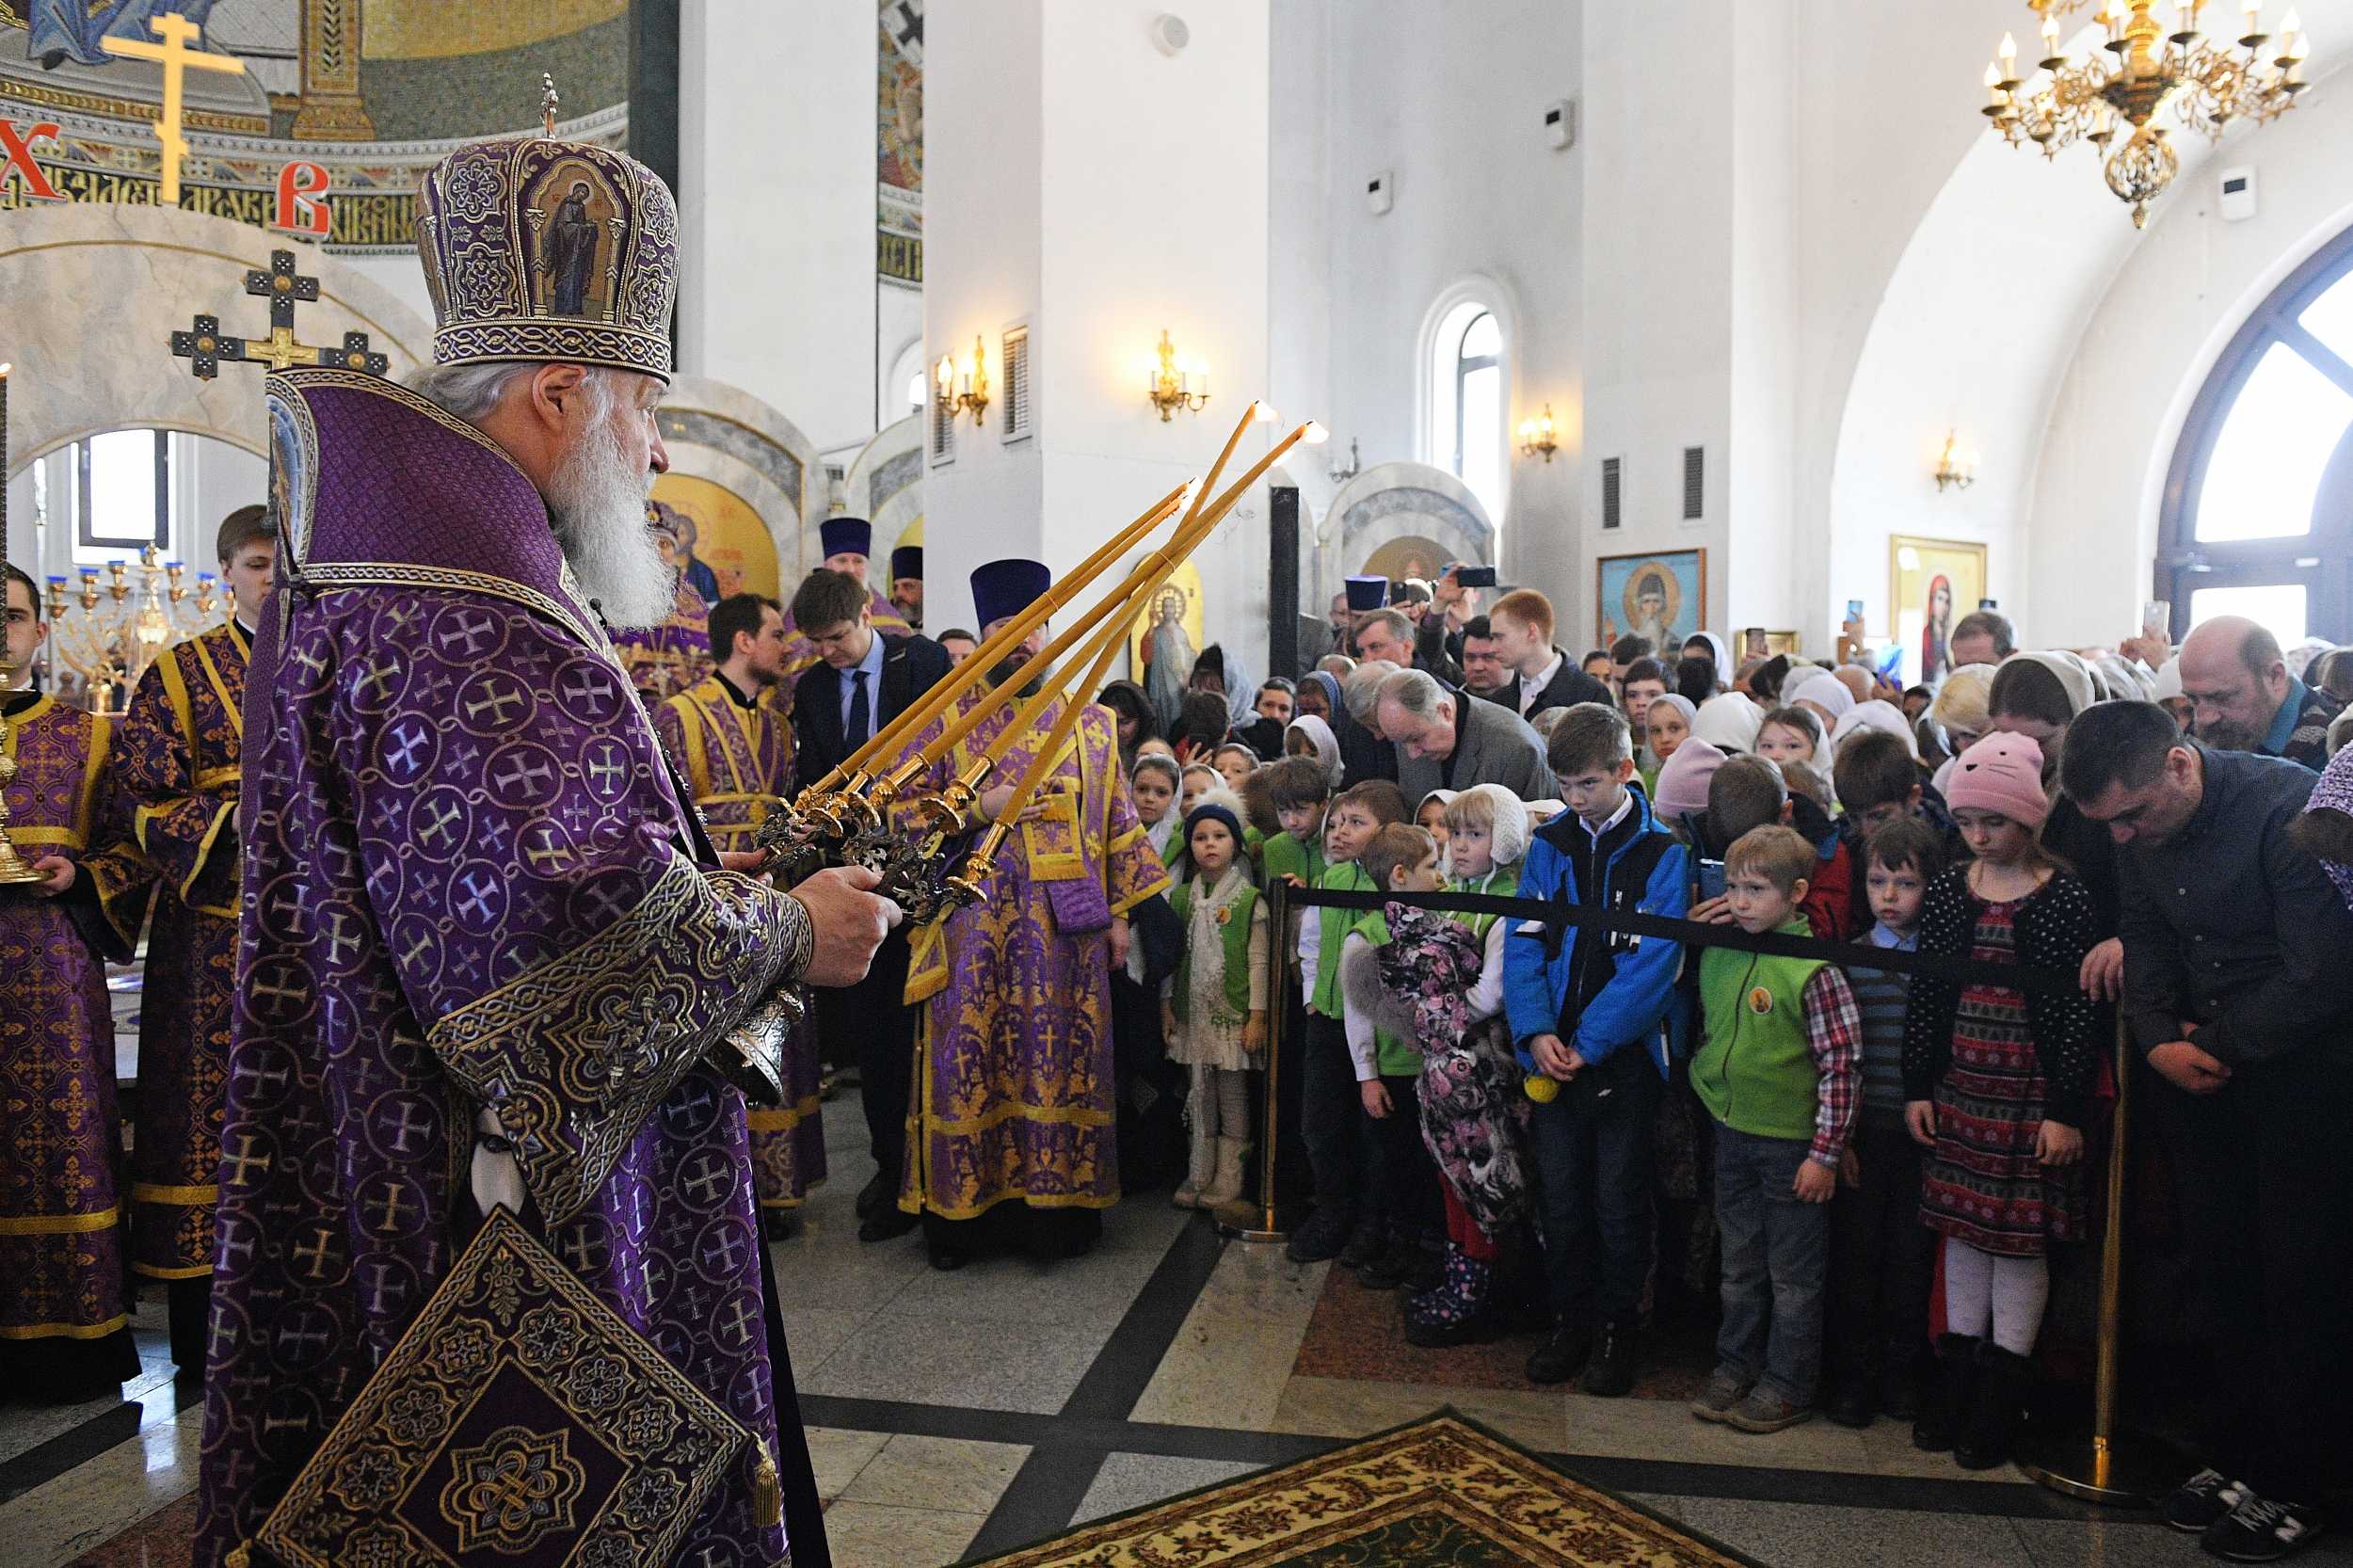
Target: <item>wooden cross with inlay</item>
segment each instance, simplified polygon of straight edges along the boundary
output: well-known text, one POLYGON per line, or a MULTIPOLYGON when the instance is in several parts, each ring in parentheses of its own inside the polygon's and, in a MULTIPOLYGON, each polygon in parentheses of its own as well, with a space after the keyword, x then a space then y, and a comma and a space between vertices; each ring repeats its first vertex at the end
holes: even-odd
POLYGON ((276 249, 269 271, 248 270, 244 282, 247 294, 269 298, 272 331, 266 339, 254 340, 223 334, 216 315, 197 314, 191 330, 171 333, 172 354, 192 360, 192 373, 200 379, 214 379, 220 361, 262 362, 280 371, 296 366, 331 366, 380 376, 389 370, 389 356, 371 350, 369 334, 361 331, 345 332, 341 349, 316 347, 296 342, 294 328, 296 302, 315 302, 321 297, 317 279, 297 274, 295 253, 276 249))

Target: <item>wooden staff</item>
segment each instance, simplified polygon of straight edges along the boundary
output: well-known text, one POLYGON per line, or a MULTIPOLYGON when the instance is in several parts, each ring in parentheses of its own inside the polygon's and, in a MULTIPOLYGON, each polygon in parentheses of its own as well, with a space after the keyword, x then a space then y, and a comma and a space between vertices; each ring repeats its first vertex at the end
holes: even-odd
MULTIPOLYGON (((1168 544, 1141 562, 1123 585, 1055 643, 992 695, 1018 689, 1042 664, 1114 609, 1139 610, 1236 506, 1250 486, 1294 443, 1322 440, 1322 427, 1311 421, 1292 432, 1216 501, 1196 507, 1168 544)), ((1030 699, 959 783, 965 792, 971 792, 1055 698, 1054 683, 1030 699)), ((972 709, 888 781, 899 790, 943 759, 998 706, 983 702, 972 709)), ((1211 483, 1221 471, 1243 429, 1258 416, 1255 403, 1211 471, 1211 483)), ((1084 684, 1097 686, 1108 664, 1108 648, 1093 666, 1096 672, 1084 684)), ((1086 652, 1080 652, 1064 672, 1085 668, 1086 652)), ((1127 622, 1115 619, 1103 635, 1124 632, 1127 622)), ((1066 679, 1056 684, 1071 689, 1066 679)))
MULTIPOLYGON (((1016 822, 1053 766, 1085 703, 1080 700, 1086 687, 1099 682, 1118 644, 1107 637, 1095 662, 1016 783, 1004 808, 998 812, 959 878, 951 880, 958 894, 975 899, 1012 823, 1016 822)), ((1130 598, 1144 599, 1156 592, 1178 566, 1239 502, 1244 492, 1292 446, 1303 440, 1316 443, 1326 438, 1322 426, 1311 421, 1294 430, 1274 447, 1239 481, 1205 509, 1186 538, 1178 538, 1146 560, 1129 581, 1150 576, 1132 589, 1130 598)), ((1005 733, 1017 736, 1027 732, 1018 712, 1005 733)), ((1024 713, 1041 712, 1045 704, 1034 698, 1022 709, 1024 713)))
POLYGON ((1187 503, 1193 480, 1168 493, 1086 559, 1049 592, 981 644, 959 669, 938 683, 922 700, 910 706, 805 793, 812 795, 838 790, 867 762, 935 718, 967 690, 980 682, 1001 657, 1096 577, 1118 557, 1187 503))
MULTIPOLYGON (((921 753, 875 782, 872 792, 887 806, 984 721, 1109 616, 1136 602, 1138 586, 1164 555, 1181 562, 1232 507, 1244 488, 1292 443, 1302 439, 1320 440, 1321 425, 1308 424, 1277 446, 1241 484, 1226 491, 1212 510, 1206 501, 1245 430, 1273 417, 1273 410, 1255 399, 1238 423, 1206 479, 1198 482, 1176 535, 1160 555, 1149 557, 1083 616, 955 720, 921 753), (1208 522, 1201 521, 1205 509, 1212 511, 1208 522)), ((1015 619, 1023 637, 1041 623, 1055 605, 1047 600, 1067 602, 1069 595, 1058 589, 1015 619)), ((1011 625, 964 662, 984 675, 1003 636, 1016 628, 1011 625)), ((928 705, 923 723, 939 714, 960 694, 979 681, 966 681, 928 705)), ((968 794, 1012 742, 1000 736, 1001 744, 963 787, 968 794)), ((1124 542, 1116 538, 1078 568, 1092 574, 1106 551, 1124 542)), ((1042 693, 1043 701, 1023 710, 1034 718, 1051 696, 1042 693)), ((860 759, 878 751, 879 745, 871 744, 860 759)), ((1018 736, 1020 726, 1009 727, 1008 735, 1018 736)), ((893 739, 905 730, 894 726, 893 739)), ((1084 653, 1070 667, 1080 668, 1084 653)))

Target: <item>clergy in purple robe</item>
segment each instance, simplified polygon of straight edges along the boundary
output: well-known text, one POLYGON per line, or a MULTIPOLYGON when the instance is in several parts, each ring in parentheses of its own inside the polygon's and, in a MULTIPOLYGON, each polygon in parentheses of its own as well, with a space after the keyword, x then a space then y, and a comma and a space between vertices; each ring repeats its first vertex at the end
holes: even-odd
MULTIPOLYGON (((644 525, 645 492, 667 464, 653 413, 669 375, 678 214, 668 189, 643 164, 596 146, 520 137, 461 146, 429 172, 418 205, 438 362, 411 392, 345 370, 300 369, 269 378, 273 458, 289 495, 281 578, 254 646, 242 821, 247 849, 195 1561, 213 1568, 248 1541, 495 1206, 508 1208, 612 1311, 751 1435, 744 1457, 683 1512, 673 1561, 824 1567, 829 1558, 755 1208, 743 1091, 746 1048, 792 983, 844 984, 863 973, 891 913, 863 872, 825 871, 788 891, 718 864, 600 620, 640 625, 664 613, 674 584, 644 525), (619 268, 606 316, 585 322, 527 314, 537 232, 523 216, 571 179, 591 180, 618 225, 619 268), (781 1527, 760 1480, 766 1452, 782 1477, 781 1527)), ((429 1556, 397 1498, 344 1494, 388 1563, 429 1556)))
MULTIPOLYGON (((1090 703, 1022 821, 1008 835, 986 876, 984 900, 915 934, 905 1000, 923 1008, 899 1208, 921 1215, 934 1266, 956 1268, 978 1247, 1011 1239, 1045 1256, 1084 1252, 1099 1234, 1100 1211, 1118 1202, 1110 973, 1125 957, 1128 910, 1168 886, 1168 875, 1133 806, 1110 711, 1090 703)), ((973 572, 973 594, 986 637, 1051 585, 1039 564, 1000 560, 973 572)), ((1057 702, 1004 757, 981 802, 984 816, 996 816, 1061 711, 1057 702)), ((964 771, 1011 722, 1011 707, 988 716, 932 770, 931 790, 964 771)), ((1000 680, 1043 645, 1042 626, 996 674, 1000 680)), ((910 745, 927 746, 945 728, 936 720, 910 745)), ((967 695, 957 712, 985 697, 967 695)))
POLYGON ((35 684, 31 659, 46 633, 34 579, 11 566, 5 568, 6 644, 0 657, 0 754, 8 818, 5 835, 42 881, 0 888, 0 1384, 46 1401, 99 1398, 139 1369, 130 1330, 122 1243, 123 1177, 116 1091, 115 1036, 103 964, 130 957, 129 936, 105 924, 99 889, 111 887, 125 911, 147 882, 144 861, 120 846, 120 822, 102 787, 108 758, 110 720, 56 702, 35 684))
MULTIPOLYGON (((790 787, 794 742, 791 722, 770 703, 779 687, 785 649, 782 611, 774 601, 747 592, 723 599, 711 610, 711 644, 721 659, 711 676, 651 710, 654 727, 672 763, 683 774, 713 844, 724 857, 755 853, 754 835, 790 787)), ((785 1038, 785 1104, 753 1107, 749 1115, 751 1155, 760 1207, 772 1232, 781 1233, 811 1188, 826 1175, 821 1108, 821 1071, 810 1022, 797 1020, 785 1038)))
MULTIPOLYGON (((153 867, 159 885, 141 992, 137 1107, 131 1168, 132 1267, 138 1275, 166 1284, 172 1359, 190 1372, 202 1367, 229 1051, 241 852, 236 811, 241 771, 242 709, 252 626, 270 590, 277 554, 275 529, 264 506, 253 504, 229 514, 216 532, 217 555, 232 599, 230 620, 164 650, 140 676, 115 742, 112 787, 120 793, 137 847, 153 867)), ((116 923, 136 930, 136 919, 117 913, 116 923)))

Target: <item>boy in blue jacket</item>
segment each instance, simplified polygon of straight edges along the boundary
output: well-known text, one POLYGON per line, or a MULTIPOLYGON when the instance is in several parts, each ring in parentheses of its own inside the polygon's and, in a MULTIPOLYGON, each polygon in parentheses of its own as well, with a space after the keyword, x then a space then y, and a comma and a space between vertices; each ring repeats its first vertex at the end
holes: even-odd
MULTIPOLYGON (((1665 1027, 1683 954, 1673 940, 1528 922, 1505 945, 1505 1012, 1522 1066, 1560 1086, 1551 1099, 1533 1108, 1529 1138, 1541 1182, 1544 1246, 1556 1330, 1526 1366, 1531 1382, 1562 1384, 1583 1369, 1586 1392, 1614 1398, 1632 1388, 1640 1304, 1653 1251, 1653 1126, 1671 1065, 1665 1027)), ((1680 919, 1689 911, 1690 869, 1687 850, 1655 819, 1647 797, 1636 787, 1631 730, 1621 712, 1595 703, 1574 706, 1552 737, 1548 754, 1568 808, 1534 836, 1522 874, 1519 895, 1609 911, 1680 919)))

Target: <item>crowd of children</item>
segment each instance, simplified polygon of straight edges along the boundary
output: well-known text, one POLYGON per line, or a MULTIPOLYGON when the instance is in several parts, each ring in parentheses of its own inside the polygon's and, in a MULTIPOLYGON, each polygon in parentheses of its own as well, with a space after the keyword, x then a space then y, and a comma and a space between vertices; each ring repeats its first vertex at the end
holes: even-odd
POLYGON ((1399 1290, 1406 1339, 1438 1348, 1548 1327, 1526 1375, 1607 1397, 1631 1389, 1660 1271, 1659 1140, 1685 1125, 1721 1295, 1716 1367, 1691 1413, 1748 1432, 1776 1432, 1823 1410, 1847 1425, 1911 1418, 1918 1444, 1979 1467, 2005 1458, 2049 1289, 2048 1249, 2085 1235, 2084 1150, 2100 1056, 2096 1003, 2081 995, 1930 978, 1872 963, 1878 952, 1921 952, 2073 972, 2108 932, 2085 884, 2042 845, 2052 797, 2035 739, 1996 731, 1957 759, 1938 793, 1904 725, 1883 723, 1828 672, 1802 673, 1786 698, 1672 689, 1662 664, 1641 658, 1624 672, 1619 707, 1586 704, 1545 716, 1560 800, 1529 804, 1493 785, 1410 801, 1385 778, 1341 782, 1322 718, 1294 718, 1275 760, 1234 742, 1198 747, 1186 764, 1146 748, 1133 765, 1139 816, 1176 878, 1174 956, 1155 967, 1135 943, 1125 980, 1155 989, 1166 1077, 1188 1130, 1176 1204, 1249 1214, 1270 1010, 1286 1007, 1298 1056, 1299 1133, 1314 1204, 1289 1244, 1296 1261, 1336 1259, 1368 1288, 1399 1290), (1287 931, 1270 931, 1265 888, 1276 881, 1337 893, 1521 896, 1577 910, 1727 924, 1752 936, 1817 936, 1854 946, 1851 963, 1413 904, 1294 907, 1287 931), (1940 1276, 1943 1325, 1932 1335, 1930 1300, 1940 1276))

